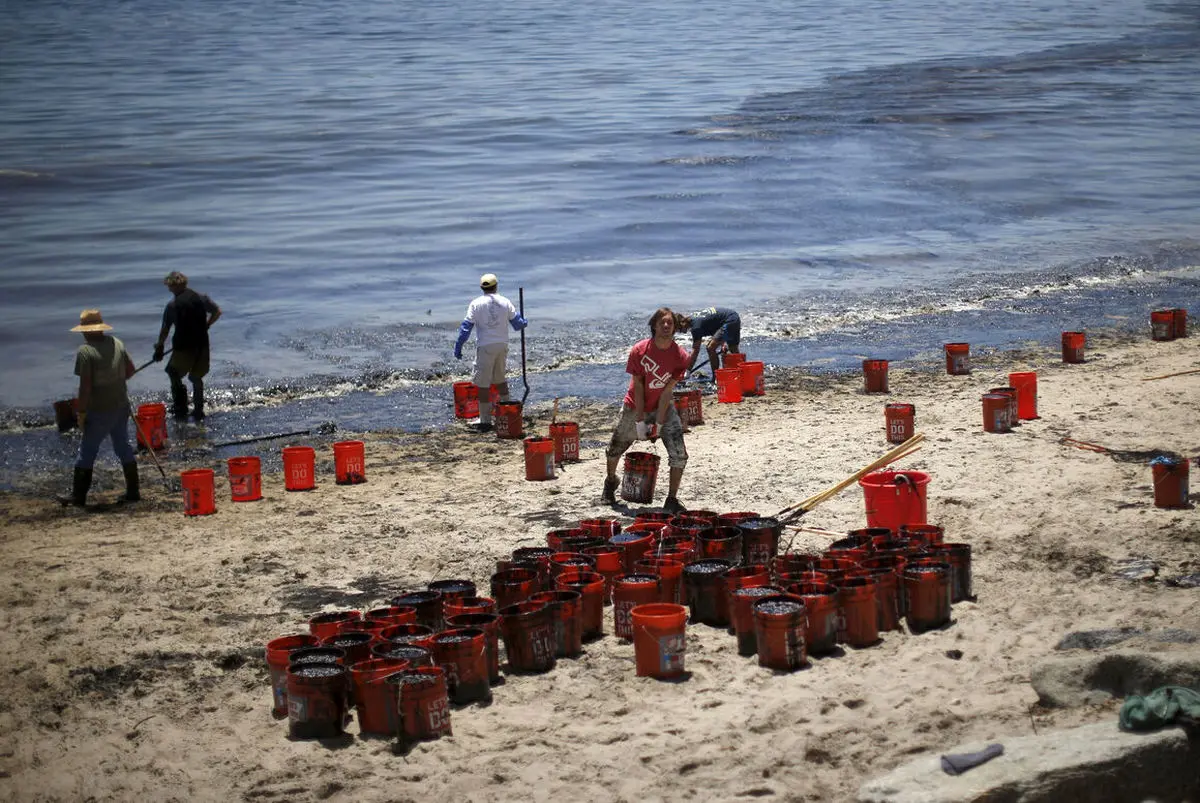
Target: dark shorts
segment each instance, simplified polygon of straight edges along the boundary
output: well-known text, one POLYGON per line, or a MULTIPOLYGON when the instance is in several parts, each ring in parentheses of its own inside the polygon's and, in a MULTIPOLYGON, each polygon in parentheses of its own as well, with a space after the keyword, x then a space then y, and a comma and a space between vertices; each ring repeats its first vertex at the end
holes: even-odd
POLYGON ((209 371, 209 349, 202 349, 197 351, 188 351, 174 350, 170 356, 167 371, 181 377, 185 375, 194 380, 204 377, 209 371))

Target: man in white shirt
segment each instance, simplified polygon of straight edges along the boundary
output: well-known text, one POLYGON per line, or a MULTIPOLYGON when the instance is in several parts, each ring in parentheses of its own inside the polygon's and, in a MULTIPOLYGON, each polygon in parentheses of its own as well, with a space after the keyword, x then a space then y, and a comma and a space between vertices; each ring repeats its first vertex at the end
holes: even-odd
POLYGON ((478 390, 479 406, 479 432, 492 430, 492 407, 489 396, 490 386, 496 384, 500 400, 506 402, 511 400, 505 375, 508 341, 507 324, 517 331, 524 329, 528 324, 509 299, 497 293, 498 280, 495 274, 487 273, 480 278, 481 295, 470 302, 466 315, 460 327, 454 350, 456 359, 462 359, 462 348, 474 327, 479 327, 476 334, 477 348, 473 380, 478 390))

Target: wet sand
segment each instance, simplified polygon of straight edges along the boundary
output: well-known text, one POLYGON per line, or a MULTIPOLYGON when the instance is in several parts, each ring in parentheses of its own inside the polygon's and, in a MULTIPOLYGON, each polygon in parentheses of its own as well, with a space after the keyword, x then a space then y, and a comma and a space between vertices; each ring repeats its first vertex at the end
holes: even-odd
MULTIPOLYGON (((1200 456, 1196 426, 1200 373, 1144 383, 1143 378, 1200 368, 1200 337, 1161 343, 1092 333, 1083 365, 1063 365, 1057 351, 1039 347, 974 360, 970 376, 948 376, 940 364, 890 372, 890 394, 865 394, 861 377, 768 372, 765 395, 733 406, 705 396, 705 423, 686 435, 691 457, 679 496, 691 508, 772 514, 826 489, 888 451, 883 411, 886 401, 913 402, 924 446, 896 466, 928 473, 928 520, 945 528, 946 540, 971 544, 975 599, 954 605, 950 625, 927 633, 887 632, 875 647, 845 648, 789 675, 760 668, 725 630, 697 623, 686 630, 686 680, 667 683, 635 676, 633 647, 613 636, 610 607, 603 637, 545 675, 507 675, 490 705, 456 708, 452 735, 397 756, 388 740, 360 738, 355 725, 333 742, 290 741, 286 721, 273 719, 263 648, 268 639, 303 630, 308 617, 322 610, 369 607, 435 579, 466 578, 486 591, 496 560, 582 518, 617 514, 628 523, 637 506, 614 511, 599 503, 605 443, 616 414, 615 404, 570 411, 581 430, 581 462, 566 465, 553 481, 526 482, 520 443, 452 428, 435 433, 366 433, 366 484, 337 486, 328 442, 318 442, 318 486, 312 492, 286 493, 279 473, 263 476, 263 501, 232 504, 223 463, 217 462, 217 514, 193 518, 143 455, 143 503, 81 512, 29 494, 0 495, 6 578, 0 593, 5 648, 0 653, 0 794, 11 800, 145 799, 156 800, 723 800, 743 797, 837 801, 851 799, 862 782, 926 751, 1115 719, 1118 703, 1074 710, 1041 710, 1028 681, 1031 668, 1069 632, 1112 627, 1200 629, 1198 590, 1171 587, 1165 579, 1200 572, 1200 529, 1194 509, 1156 509, 1148 457, 1156 451, 1200 456), (1040 416, 1003 435, 981 427, 980 395, 1017 369, 1038 371, 1040 416), (1114 574, 1134 558, 1150 558, 1160 566, 1156 580, 1130 581, 1114 574), (1105 453, 1062 442, 1063 437, 1108 448, 1105 453)), ((808 528, 840 532, 865 526, 863 493, 855 484, 795 522, 808 528)), ((104 452, 94 498, 102 503, 120 494, 119 472, 104 452)), ((784 536, 794 552, 823 550, 831 536, 789 529, 784 536)), ((531 414, 526 434, 547 434, 548 409, 531 414)))

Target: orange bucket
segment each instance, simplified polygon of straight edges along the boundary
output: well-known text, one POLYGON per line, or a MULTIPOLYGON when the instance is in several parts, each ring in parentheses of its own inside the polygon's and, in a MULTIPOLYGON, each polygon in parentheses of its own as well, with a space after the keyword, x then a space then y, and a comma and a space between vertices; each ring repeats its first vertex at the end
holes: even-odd
POLYGON ((726 368, 718 369, 714 372, 717 384, 717 400, 721 403, 740 403, 743 397, 742 388, 742 368, 726 368))
POLYGON ((970 348, 968 343, 948 343, 944 345, 946 368, 947 375, 965 375, 971 372, 969 352, 970 348))
POLYGON ((386 682, 395 689, 400 723, 397 730, 398 741, 403 745, 426 739, 435 739, 452 734, 451 715, 445 671, 440 667, 430 666, 407 669, 387 676, 386 682))
POLYGON ((688 401, 684 391, 674 391, 673 396, 672 403, 681 422, 682 428, 685 433, 690 430, 690 417, 688 411, 688 401))
POLYGON ((1008 397, 1008 424, 1010 429, 1019 425, 1019 404, 1017 391, 1014 387, 1006 386, 990 388, 987 392, 990 394, 1001 394, 1008 397))
POLYGON ((1035 372, 1013 372, 1008 375, 1009 385, 1016 390, 1018 415, 1019 420, 1030 420, 1037 419, 1037 376, 1035 372))
POLYGON ((1010 400, 1008 394, 994 393, 986 393, 981 398, 982 403, 983 429, 988 432, 997 433, 1002 433, 1011 431, 1009 405, 1010 400))
POLYGON ((661 578, 655 574, 640 574, 635 573, 622 575, 614 579, 612 597, 613 605, 614 633, 620 639, 633 640, 633 628, 631 612, 636 606, 660 602, 661 594, 661 578))
POLYGON ((681 560, 671 557, 646 556, 635 562, 634 573, 648 573, 657 576, 660 582, 660 598, 656 601, 674 604, 679 603, 681 599, 682 576, 684 564, 681 560))
POLYGON ((144 449, 163 450, 167 445, 167 409, 165 404, 161 403, 140 404, 135 414, 137 425, 137 444, 139 448, 144 449))
POLYGON ((499 613, 501 617, 500 628, 508 661, 509 672, 545 672, 554 668, 556 661, 556 641, 550 616, 551 610, 545 601, 528 600, 500 609, 499 613))
POLYGON ((684 672, 684 661, 686 645, 685 633, 688 614, 687 609, 682 605, 666 603, 652 603, 635 606, 630 613, 632 624, 637 676, 660 678, 676 677, 684 672))
POLYGON ((525 477, 527 481, 538 481, 555 479, 555 442, 550 438, 537 436, 524 439, 525 477))
POLYGON ((620 489, 622 499, 631 502, 645 504, 652 501, 660 459, 658 455, 642 452, 628 452, 624 459, 624 469, 620 489))
POLYGON ((746 361, 741 365, 742 375, 742 391, 744 396, 761 396, 765 394, 764 376, 765 364, 761 361, 746 361))
POLYGON ((490 583, 491 597, 494 601, 498 610, 526 600, 531 594, 540 589, 540 578, 538 572, 532 569, 513 568, 496 572, 491 576, 490 583))
POLYGON ((262 499, 261 488, 261 475, 260 470, 261 462, 258 457, 235 457, 227 460, 231 498, 231 502, 243 502, 256 501, 262 499))
POLYGON ((593 571, 576 571, 565 571, 557 577, 555 582, 557 589, 578 591, 581 595, 582 613, 582 638, 588 640, 604 636, 604 623, 605 583, 603 575, 593 571))
POLYGON ((581 654, 583 633, 582 618, 582 595, 579 591, 561 589, 537 592, 529 598, 531 602, 544 602, 549 610, 556 657, 576 657, 581 654))
POLYGON ((888 441, 897 444, 903 443, 912 437, 915 433, 915 405, 907 403, 887 403, 885 407, 885 423, 888 441))
POLYGON ((214 485, 214 472, 210 469, 191 469, 181 472, 181 483, 183 490, 185 506, 185 515, 192 516, 208 515, 216 512, 214 485))
POLYGON ((690 426, 700 425, 704 423, 703 415, 702 392, 698 389, 684 391, 683 394, 687 400, 687 424, 690 426))
POLYGON ((465 381, 453 382, 453 390, 455 417, 461 419, 469 419, 478 417, 479 413, 478 402, 478 388, 473 383, 465 381))
POLYGON ((877 616, 877 629, 882 632, 899 629, 901 612, 900 603, 900 584, 903 576, 894 565, 867 569, 869 576, 877 583, 875 596, 877 616))
POLYGON ((399 723, 394 690, 384 682, 388 675, 408 669, 411 665, 408 660, 396 658, 372 658, 352 664, 349 672, 354 694, 360 733, 378 735, 393 735, 399 723))
POLYGON ((435 665, 440 667, 446 672, 448 697, 454 704, 464 704, 477 701, 487 702, 492 699, 489 676, 487 633, 482 628, 466 627, 445 630, 433 636, 430 647, 435 665))
POLYGON ((293 739, 318 738, 333 738, 343 734, 347 703, 347 672, 345 667, 331 664, 290 665, 287 675, 289 734, 293 739))
POLYGON ((365 482, 365 446, 363 441, 354 440, 338 442, 333 445, 333 450, 335 461, 335 482, 340 485, 357 484, 365 482))
POLYGON ((554 447, 554 462, 561 464, 567 462, 578 462, 580 458, 579 431, 578 424, 573 422, 558 422, 550 424, 549 431, 554 447))
POLYGON ((792 671, 806 664, 806 630, 807 610, 803 599, 796 595, 786 593, 761 598, 752 605, 755 627, 755 634, 759 666, 779 671, 792 671))
POLYGON ((841 617, 839 641, 854 647, 864 647, 872 645, 879 640, 877 600, 877 582, 872 576, 848 577, 840 581, 838 587, 838 604, 841 617))
POLYGON ((290 491, 312 490, 315 486, 315 451, 312 447, 304 446, 289 446, 282 449, 282 455, 285 478, 285 490, 290 491))
POLYGON ((822 581, 790 583, 786 588, 787 592, 801 598, 805 603, 807 614, 806 642, 809 654, 827 653, 836 649, 838 637, 839 623, 838 589, 830 584, 822 581))
POLYGON ((290 653, 296 650, 316 646, 319 640, 310 633, 279 637, 268 642, 265 649, 265 655, 269 673, 273 702, 272 715, 277 718, 285 718, 288 713, 288 705, 286 680, 290 653))
POLYGON ((520 402, 498 402, 494 407, 495 414, 494 419, 495 431, 499 439, 521 439, 523 432, 522 409, 520 402))
POLYGON ((1175 325, 1174 327, 1175 315, 1174 310, 1159 310, 1151 312, 1150 320, 1151 326, 1151 336, 1153 341, 1168 341, 1175 339, 1175 325))
POLYGON ((501 679, 499 656, 499 630, 500 616, 493 612, 473 612, 456 614, 446 618, 446 624, 448 628, 477 628, 485 633, 486 639, 486 655, 489 684, 495 684, 501 679))
POLYGON ((746 355, 743 353, 739 353, 729 352, 724 355, 722 362, 724 368, 740 368, 746 363, 746 355))
POLYGON ((910 632, 915 633, 944 625, 950 621, 952 586, 952 567, 946 562, 925 562, 907 566, 904 575, 904 592, 906 603, 906 620, 910 632))
POLYGON ((1086 339, 1085 333, 1081 332, 1063 332, 1061 336, 1062 363, 1080 363, 1084 362, 1084 355, 1086 339))
POLYGON ((888 361, 880 359, 864 359, 862 365, 864 380, 864 390, 868 393, 888 393, 888 361))
POLYGON ((867 474, 858 481, 864 492, 867 527, 885 527, 897 532, 902 524, 926 524, 926 491, 930 478, 928 474, 915 471, 878 471, 867 474))
POLYGON ((1158 457, 1151 462, 1154 490, 1155 507, 1164 508, 1181 508, 1188 507, 1188 484, 1189 464, 1187 460, 1176 460, 1165 457, 1158 457))
POLYGON ((1176 338, 1188 337, 1187 314, 1187 310, 1182 308, 1177 308, 1172 310, 1173 316, 1173 336, 1176 338))

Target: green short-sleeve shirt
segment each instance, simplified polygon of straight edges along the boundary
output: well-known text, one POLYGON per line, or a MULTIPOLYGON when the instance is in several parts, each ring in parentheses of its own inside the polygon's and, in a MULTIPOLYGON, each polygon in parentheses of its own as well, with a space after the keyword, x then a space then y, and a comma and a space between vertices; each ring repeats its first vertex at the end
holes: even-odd
POLYGON ((117 338, 106 335, 101 341, 87 342, 80 346, 76 354, 75 374, 80 377, 91 376, 92 390, 87 412, 110 412, 129 406, 125 373, 127 356, 123 343, 117 338))

